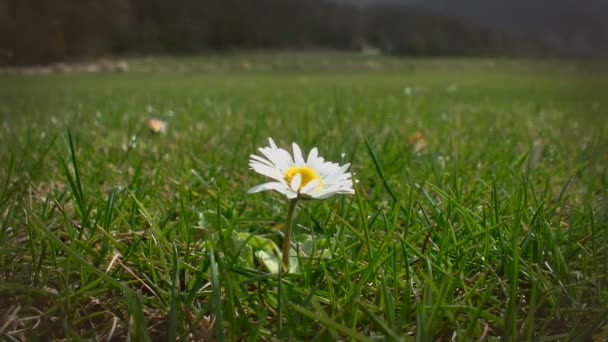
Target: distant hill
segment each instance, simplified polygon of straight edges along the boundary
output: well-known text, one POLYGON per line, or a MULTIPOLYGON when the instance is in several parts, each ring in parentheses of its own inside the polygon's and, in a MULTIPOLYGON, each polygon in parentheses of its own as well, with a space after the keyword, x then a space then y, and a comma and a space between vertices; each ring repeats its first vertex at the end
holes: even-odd
MULTIPOLYGON (((0 0, 0 64, 41 64, 72 59, 131 54, 196 54, 212 51, 254 49, 325 49, 352 50, 408 56, 564 56, 598 55, 608 50, 608 23, 596 12, 608 6, 593 0, 581 0, 596 4, 582 11, 568 11, 565 5, 546 8, 538 5, 548 0, 530 6, 522 0, 501 1, 495 0, 462 0, 456 5, 449 0, 372 0, 349 0, 104 0, 0 0)), ((567 0, 553 0, 559 5, 567 0)))
POLYGON ((562 54, 598 55, 608 55, 608 1, 604 0, 447 0, 340 0, 344 4, 353 4, 369 8, 380 5, 389 4, 402 6, 408 8, 425 8, 436 13, 465 19, 498 30, 519 34, 533 35, 562 54))

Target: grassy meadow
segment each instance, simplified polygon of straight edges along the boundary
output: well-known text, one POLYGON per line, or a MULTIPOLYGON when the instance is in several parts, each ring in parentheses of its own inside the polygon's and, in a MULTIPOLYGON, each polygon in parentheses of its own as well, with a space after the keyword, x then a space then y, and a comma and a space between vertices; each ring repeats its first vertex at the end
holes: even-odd
POLYGON ((404 59, 327 52, 299 55, 295 53, 131 59, 128 73, 0 75, 0 337, 9 341, 62 340, 301 341, 518 340, 558 341, 608 338, 608 72, 600 65, 579 62, 471 59, 404 59), (327 160, 352 163, 358 193, 319 201, 301 201, 296 209, 294 242, 298 249, 297 272, 275 274, 268 266, 280 243, 288 203, 276 191, 247 195, 247 189, 268 180, 248 169, 248 159, 270 137, 287 150, 296 141, 306 155, 315 145, 327 160), (153 117, 168 122, 167 134, 151 134, 146 123, 153 117), (426 144, 417 147, 411 136, 423 136, 426 144))

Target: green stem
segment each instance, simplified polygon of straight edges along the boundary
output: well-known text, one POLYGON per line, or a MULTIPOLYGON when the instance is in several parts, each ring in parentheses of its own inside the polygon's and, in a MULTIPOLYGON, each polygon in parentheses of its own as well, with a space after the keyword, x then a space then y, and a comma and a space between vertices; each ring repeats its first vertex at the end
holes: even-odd
POLYGON ((296 198, 289 200, 289 203, 287 215, 287 219, 284 233, 282 249, 282 262, 285 267, 286 271, 289 272, 290 265, 290 261, 289 254, 293 228, 293 218, 295 209, 298 199, 296 198))

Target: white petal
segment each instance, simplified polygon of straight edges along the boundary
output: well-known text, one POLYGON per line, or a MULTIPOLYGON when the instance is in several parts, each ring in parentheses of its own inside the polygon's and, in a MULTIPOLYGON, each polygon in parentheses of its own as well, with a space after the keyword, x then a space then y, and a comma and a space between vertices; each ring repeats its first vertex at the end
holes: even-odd
POLYGON ((317 160, 318 154, 318 150, 315 146, 314 148, 312 148, 308 155, 306 164, 312 167, 312 164, 317 160))
POLYGON ((289 152, 283 149, 279 149, 278 148, 277 153, 279 155, 280 161, 281 162, 276 165, 281 169, 282 173, 286 171, 294 165, 294 162, 289 152))
POLYGON ((342 166, 341 166, 339 170, 341 170, 338 172, 342 173, 346 172, 350 166, 351 164, 349 163, 347 163, 342 166))
POLYGON ((252 169, 258 173, 276 180, 279 181, 283 180, 283 175, 280 171, 275 168, 274 168, 254 161, 249 164, 252 169))
POLYGON ((276 191, 284 195, 290 199, 296 198, 298 196, 297 192, 292 191, 286 184, 278 182, 270 182, 263 184, 259 185, 252 188, 248 191, 248 194, 256 193, 261 191, 272 190, 276 191))
POLYGON ((278 168, 274 165, 267 162, 263 162, 252 159, 250 159, 249 164, 248 164, 250 168, 255 170, 257 166, 258 166, 278 171, 278 168))
POLYGON ((350 194, 350 191, 347 191, 342 189, 338 187, 334 187, 329 189, 324 189, 320 195, 317 197, 320 199, 325 199, 330 197, 336 194, 350 194))
POLYGON ((248 194, 256 193, 262 191, 271 190, 275 190, 281 192, 286 188, 286 185, 282 183, 278 182, 270 182, 266 183, 255 186, 248 190, 248 194))
POLYGON ((290 166, 293 162, 288 152, 282 149, 259 148, 259 150, 266 158, 283 171, 290 166))
POLYGON ((334 182, 337 180, 341 179, 346 174, 350 175, 350 173, 345 173, 350 166, 350 162, 340 167, 334 167, 333 166, 331 170, 325 170, 325 171, 329 172, 325 174, 325 177, 322 177, 324 181, 329 182, 334 182))
POLYGON ((312 196, 313 194, 317 189, 318 183, 319 185, 319 181, 318 179, 314 179, 304 186, 300 192, 312 196))
POLYGON ((292 190, 297 192, 298 189, 300 185, 301 181, 301 174, 299 173, 297 173, 294 177, 291 182, 291 188, 292 190))
POLYGON ((255 161, 265 164, 271 167, 276 167, 276 165, 270 161, 257 155, 250 155, 250 162, 255 161))
POLYGON ((334 184, 341 183, 352 183, 350 174, 341 174, 339 175, 334 175, 327 177, 323 180, 324 184, 327 184, 327 187, 334 184))
POLYGON ((327 162, 325 162, 318 167, 318 170, 319 174, 322 178, 330 176, 337 173, 340 169, 340 167, 338 164, 327 162))
POLYGON ((276 149, 277 149, 277 146, 274 141, 271 137, 267 138, 269 139, 269 143, 271 148, 276 149))
POLYGON ((353 188, 352 187, 352 182, 348 181, 348 182, 344 181, 346 182, 341 182, 333 184, 323 189, 321 194, 317 198, 322 199, 330 197, 336 194, 353 194, 355 193, 353 188))
POLYGON ((293 150, 293 154, 294 160, 296 166, 304 166, 305 164, 302 154, 302 153, 299 147, 296 143, 293 143, 292 146, 293 150))

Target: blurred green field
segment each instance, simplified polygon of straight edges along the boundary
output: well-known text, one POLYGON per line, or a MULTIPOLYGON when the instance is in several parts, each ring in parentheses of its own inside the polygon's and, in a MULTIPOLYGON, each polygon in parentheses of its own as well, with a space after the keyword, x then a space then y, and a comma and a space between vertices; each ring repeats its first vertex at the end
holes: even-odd
POLYGON ((289 53, 170 58, 154 57, 129 60, 130 73, 0 75, 0 336, 9 340, 111 339, 252 340, 498 340, 586 340, 608 336, 608 194, 607 179, 608 156, 607 79, 604 65, 583 62, 467 59, 420 60, 332 53, 303 54, 289 53), (303 247, 299 274, 269 274, 256 254, 269 239, 279 245, 287 207, 279 193, 245 194, 251 186, 267 181, 247 168, 248 159, 270 137, 287 149, 294 140, 307 152, 315 145, 327 160, 350 162, 359 182, 356 195, 302 203, 296 213, 296 234, 303 247), (168 122, 167 134, 150 134, 147 123, 153 117, 168 122), (418 131, 424 135, 427 147, 415 153, 409 138, 418 131))

